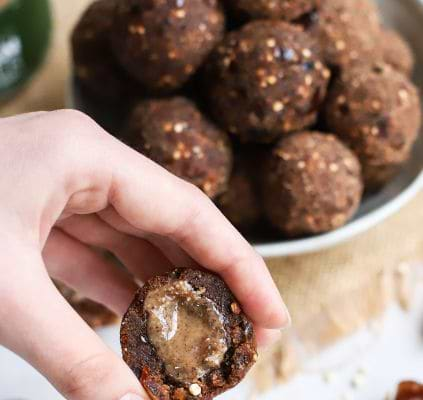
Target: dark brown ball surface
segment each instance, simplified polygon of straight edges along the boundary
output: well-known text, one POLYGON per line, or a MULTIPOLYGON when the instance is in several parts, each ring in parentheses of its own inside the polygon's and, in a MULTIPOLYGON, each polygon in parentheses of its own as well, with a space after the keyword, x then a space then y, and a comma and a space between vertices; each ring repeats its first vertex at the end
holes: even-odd
POLYGON ((373 64, 358 67, 345 71, 334 84, 329 94, 326 111, 326 122, 329 128, 351 147, 359 157, 363 168, 363 176, 368 189, 375 189, 387 182, 404 162, 408 160, 413 145, 418 135, 421 122, 420 101, 417 90, 407 77, 385 64, 373 64))
POLYGON ((325 96, 330 73, 320 60, 319 48, 314 40, 299 27, 280 21, 254 21, 244 26, 241 30, 231 32, 215 50, 210 58, 205 78, 208 83, 208 94, 211 111, 214 115, 215 120, 233 134, 239 136, 243 141, 264 142, 271 142, 287 133, 310 126, 315 122, 322 102, 325 96))
POLYGON ((235 157, 234 167, 228 184, 228 188, 217 200, 217 204, 222 212, 233 225, 242 231, 249 231, 259 220, 262 215, 262 207, 258 189, 257 174, 257 165, 256 158, 251 154, 247 154, 243 152, 235 157))
POLYGON ((378 11, 374 1, 370 0, 326 0, 322 5, 316 21, 310 28, 310 32, 314 35, 319 38, 325 62, 332 67, 347 68, 352 65, 359 64, 377 58, 380 51, 379 41, 381 29, 378 11))
POLYGON ((317 9, 320 6, 321 0, 224 0, 229 9, 233 10, 238 14, 245 15, 249 18, 258 19, 281 19, 289 21, 297 19, 306 14, 317 9))
POLYGON ((115 14, 115 22, 112 35, 115 55, 123 67, 135 78, 152 92, 167 93, 179 88, 193 75, 215 45, 223 36, 225 21, 224 15, 217 0, 122 0, 118 2, 115 14))
POLYGON ((111 100, 116 100, 124 96, 129 92, 130 88, 134 86, 130 79, 120 68, 114 59, 109 39, 110 32, 113 22, 114 9, 116 5, 116 0, 99 0, 92 3, 84 13, 73 30, 71 40, 74 69, 74 73, 80 83, 93 94, 104 99, 111 100))
POLYGON ((333 230, 343 225, 354 215, 361 201, 363 187, 358 159, 348 148, 333 135, 316 132, 300 132, 283 139, 274 147, 265 167, 263 194, 266 214, 270 222, 288 236, 295 236, 307 234, 315 234, 333 230))
POLYGON ((409 45, 399 33, 393 30, 384 30, 381 32, 380 43, 382 50, 382 57, 383 61, 391 66, 398 71, 408 76, 412 74, 414 68, 415 60, 413 52, 409 45))
MULTIPOLYGON (((152 278, 138 291, 133 302, 123 318, 120 335, 122 351, 124 360, 140 380, 152 400, 211 400, 216 396, 237 385, 245 376, 257 359, 256 340, 253 326, 244 313, 233 294, 220 277, 204 271, 185 269, 178 269, 165 275, 152 278), (148 309, 149 296, 173 284, 187 291, 186 298, 179 296, 179 305, 176 312, 178 317, 183 309, 189 307, 191 316, 195 317, 196 326, 186 326, 177 319, 170 322, 170 327, 174 329, 172 339, 182 338, 188 344, 193 338, 195 328, 204 327, 198 320, 207 316, 202 305, 207 302, 220 317, 219 329, 209 326, 204 333, 204 342, 214 343, 212 338, 224 331, 225 351, 221 361, 216 365, 203 372, 201 376, 188 380, 176 378, 169 372, 169 359, 180 356, 180 351, 188 353, 192 348, 186 350, 175 344, 171 355, 166 355, 168 360, 164 360, 160 354, 160 350, 153 346, 155 339, 150 335, 158 333, 150 330, 152 314, 148 309)), ((158 300, 164 310, 176 310, 172 306, 176 299, 168 291, 167 297, 158 300)), ((201 351, 197 359, 198 363, 206 354, 201 351)), ((177 367, 182 370, 186 367, 181 361, 177 367)), ((163 314, 162 320, 168 319, 168 314, 163 314)), ((193 349, 197 352, 201 349, 193 349)))
POLYGON ((144 101, 136 106, 128 123, 128 136, 127 141, 130 146, 146 155, 159 164, 174 174, 192 183, 204 191, 212 199, 226 190, 232 166, 232 152, 227 135, 207 120, 190 100, 180 97, 175 97, 169 99, 144 101))

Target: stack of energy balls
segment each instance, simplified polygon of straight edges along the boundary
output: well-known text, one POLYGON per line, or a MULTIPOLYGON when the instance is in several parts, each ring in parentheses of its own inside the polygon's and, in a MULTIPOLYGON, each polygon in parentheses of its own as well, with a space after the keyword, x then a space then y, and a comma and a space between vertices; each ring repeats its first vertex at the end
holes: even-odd
POLYGON ((377 191, 390 180, 408 159, 419 131, 421 118, 419 93, 410 79, 414 61, 411 49, 396 32, 383 28, 373 0, 98 0, 90 6, 75 28, 72 38, 75 77, 89 96, 115 104, 131 98, 131 112, 120 138, 173 173, 197 186, 213 199, 230 221, 245 232, 251 232, 265 220, 282 237, 295 237, 331 231, 347 223, 359 207, 364 191, 377 191))

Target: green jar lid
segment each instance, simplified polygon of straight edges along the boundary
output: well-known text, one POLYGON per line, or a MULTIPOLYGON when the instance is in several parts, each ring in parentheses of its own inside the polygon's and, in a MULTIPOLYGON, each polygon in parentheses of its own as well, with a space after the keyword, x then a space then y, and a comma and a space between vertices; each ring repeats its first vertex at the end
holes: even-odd
POLYGON ((30 78, 40 65, 44 58, 48 47, 51 27, 51 21, 48 0, 0 0, 0 100, 10 96, 30 78))

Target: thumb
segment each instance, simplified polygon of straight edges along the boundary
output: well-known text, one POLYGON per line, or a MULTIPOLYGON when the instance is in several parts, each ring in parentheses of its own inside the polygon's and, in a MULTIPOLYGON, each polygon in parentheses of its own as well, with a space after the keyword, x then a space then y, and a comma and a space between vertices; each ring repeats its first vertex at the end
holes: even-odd
POLYGON ((36 368, 69 400, 145 400, 149 398, 142 388, 140 383, 126 364, 104 344, 102 340, 89 328, 68 304, 55 288, 44 267, 41 255, 35 250, 30 252, 26 247, 25 251, 7 252, 5 265, 19 266, 19 268, 8 268, 7 284, 0 282, 0 320, 8 322, 0 325, 0 343, 21 356, 36 368))

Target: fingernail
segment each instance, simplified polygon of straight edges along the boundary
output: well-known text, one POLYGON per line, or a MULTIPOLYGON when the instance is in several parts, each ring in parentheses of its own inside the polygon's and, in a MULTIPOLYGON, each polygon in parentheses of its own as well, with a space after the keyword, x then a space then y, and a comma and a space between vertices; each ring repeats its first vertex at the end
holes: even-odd
POLYGON ((289 311, 285 303, 283 303, 284 311, 286 318, 286 320, 283 326, 280 330, 282 332, 288 329, 292 326, 292 319, 289 311))
POLYGON ((138 395, 134 394, 127 394, 120 399, 121 400, 146 400, 144 399, 138 395))

